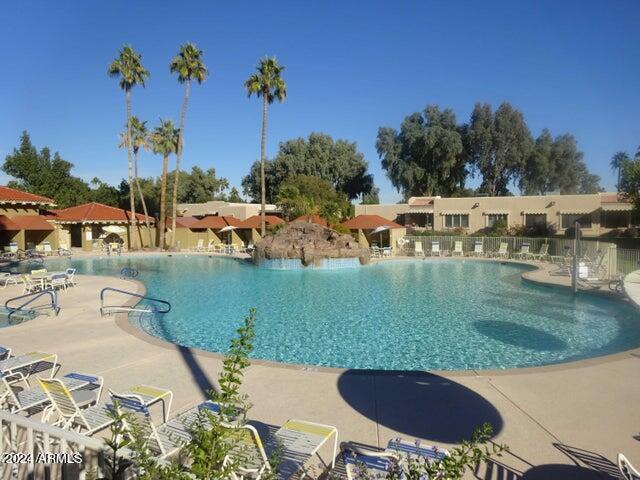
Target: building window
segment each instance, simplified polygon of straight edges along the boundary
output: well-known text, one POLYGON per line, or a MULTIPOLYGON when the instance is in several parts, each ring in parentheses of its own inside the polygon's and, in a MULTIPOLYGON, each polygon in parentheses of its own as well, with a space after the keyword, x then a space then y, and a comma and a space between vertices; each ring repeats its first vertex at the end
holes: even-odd
POLYGON ((605 228, 627 228, 630 223, 630 212, 626 211, 602 211, 602 226, 605 228))
POLYGON ((561 227, 564 229, 574 227, 576 221, 580 223, 580 227, 588 229, 592 227, 591 214, 561 214, 561 227))
POLYGON ((531 227, 546 226, 547 221, 546 214, 525 214, 525 227, 531 227))
POLYGON ((495 224, 495 223, 499 221, 504 223, 505 226, 508 226, 508 214, 488 214, 487 217, 487 227, 492 228, 495 224))
POLYGON ((469 214, 449 214, 448 215, 444 215, 445 219, 445 228, 468 228, 469 224, 469 214))

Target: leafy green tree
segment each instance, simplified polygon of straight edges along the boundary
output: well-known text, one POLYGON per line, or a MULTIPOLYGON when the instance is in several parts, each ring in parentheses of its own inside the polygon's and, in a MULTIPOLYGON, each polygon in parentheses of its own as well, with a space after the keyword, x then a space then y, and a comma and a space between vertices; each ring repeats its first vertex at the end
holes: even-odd
MULTIPOLYGON (((119 78, 119 84, 121 89, 125 92, 127 125, 127 138, 132 138, 131 129, 131 92, 133 87, 137 85, 145 86, 145 81, 150 75, 141 62, 141 55, 137 52, 129 45, 125 45, 119 53, 118 58, 111 63, 108 69, 108 75, 115 78, 119 78)), ((132 147, 131 142, 127 142, 128 168, 128 177, 130 196, 131 227, 135 227, 136 222, 135 209, 135 201, 133 189, 133 179, 134 173, 132 157, 132 147)))
POLYGON ((91 191, 87 183, 71 174, 73 164, 61 158, 58 152, 52 154, 47 146, 38 151, 31 141, 29 134, 25 131, 21 134, 19 147, 14 149, 12 153, 6 156, 1 170, 16 179, 8 182, 8 187, 17 188, 32 193, 49 197, 56 200, 57 205, 61 208, 77 205, 91 200, 91 191))
POLYGON ((377 187, 373 187, 371 191, 368 193, 363 195, 361 204, 366 204, 371 205, 380 203, 379 196, 379 188, 377 187))
POLYGON ((121 195, 119 190, 96 177, 91 180, 91 201, 100 203, 116 207, 119 207, 121 202, 121 195))
POLYGON ((265 56, 260 62, 256 68, 258 72, 249 76, 244 85, 250 98, 252 94, 263 98, 262 127, 260 164, 261 194, 261 235, 264 236, 266 232, 266 205, 265 168, 265 159, 267 117, 268 105, 274 102, 276 99, 281 102, 285 100, 287 93, 287 87, 281 75, 285 67, 280 65, 275 57, 271 58, 265 56))
POLYGON ((442 195, 449 196, 455 191, 464 186, 466 171, 463 153, 463 139, 456 122, 455 115, 451 109, 440 110, 438 106, 429 105, 423 113, 415 113, 405 118, 401 125, 399 132, 389 127, 380 128, 378 132, 376 146, 379 155, 382 160, 382 166, 392 183, 405 197, 428 195, 442 195))
POLYGON ((640 148, 634 159, 629 159, 621 164, 622 169, 618 186, 618 191, 629 201, 634 205, 634 209, 636 213, 640 213, 640 148))
POLYGON ((234 203, 246 203, 242 197, 240 193, 236 187, 232 187, 232 188, 227 196, 226 200, 229 202, 234 203))
MULTIPOLYGON (((173 192, 172 199, 172 232, 176 232, 176 226, 178 190, 178 183, 180 179, 180 166, 184 144, 184 127, 190 92, 191 81, 194 80, 200 84, 205 81, 209 73, 202 59, 203 52, 192 43, 188 43, 181 46, 178 54, 172 60, 170 64, 170 69, 171 73, 177 73, 178 77, 178 82, 185 85, 185 92, 180 115, 179 136, 180 134, 179 147, 176 156, 176 171, 178 174, 174 176, 173 192)), ((175 233, 172 237, 172 244, 175 244, 175 233)))
POLYGON ((344 193, 336 191, 329 181, 314 176, 302 175, 292 177, 281 185, 277 197, 277 204, 289 219, 305 215, 319 215, 324 218, 331 224, 338 223, 349 214, 350 204, 344 193))
MULTIPOLYGON (((374 187, 372 175, 367 173, 368 165, 362 153, 358 152, 355 142, 351 142, 341 139, 334 141, 331 136, 321 133, 311 133, 307 139, 303 138, 293 139, 280 143, 278 153, 272 161, 266 161, 265 170, 266 197, 268 202, 273 202, 279 186, 289 178, 296 175, 310 175, 319 177, 329 181, 337 191, 342 191, 351 199, 370 193, 374 187)), ((260 198, 261 191, 260 180, 260 162, 255 162, 250 172, 242 181, 245 192, 256 201, 260 198)))
POLYGON ((177 152, 179 140, 179 130, 175 128, 173 122, 169 120, 161 120, 159 126, 154 129, 149 138, 153 152, 163 156, 160 195, 160 214, 159 218, 160 238, 160 248, 164 249, 166 245, 166 191, 168 164, 169 156, 177 152))
POLYGON ((626 163, 630 162, 632 160, 626 152, 618 151, 613 156, 610 163, 611 168, 615 171, 617 171, 617 179, 616 188, 620 191, 620 184, 621 180, 622 172, 626 163))
POLYGON ((553 144, 553 138, 549 130, 544 129, 538 138, 536 139, 532 149, 526 160, 519 182, 519 187, 522 193, 526 195, 542 195, 553 189, 552 184, 552 172, 554 172, 554 167, 551 153, 553 144))
POLYGON ((201 203, 213 200, 226 200, 224 192, 229 186, 229 181, 225 178, 220 178, 216 177, 215 168, 210 168, 205 171, 194 165, 189 176, 188 174, 184 180, 185 186, 184 190, 178 198, 180 203, 201 203))
POLYGON ((479 172, 482 177, 481 191, 491 196, 507 195, 509 183, 517 178, 524 167, 532 146, 532 138, 522 113, 515 109, 508 102, 503 102, 494 113, 491 106, 487 104, 476 104, 472 113, 469 125, 466 130, 466 152, 470 164, 479 172))
MULTIPOLYGON (((145 218, 145 222, 148 236, 148 245, 153 247, 154 243, 150 225, 147 206, 145 200, 144 194, 141 187, 138 174, 138 159, 139 149, 149 149, 148 138, 148 130, 146 126, 147 121, 141 121, 137 116, 132 116, 130 128, 132 142, 131 143, 133 154, 133 164, 134 170, 133 175, 145 218)), ((128 148, 128 132, 126 129, 121 135, 121 140, 120 147, 128 148)))

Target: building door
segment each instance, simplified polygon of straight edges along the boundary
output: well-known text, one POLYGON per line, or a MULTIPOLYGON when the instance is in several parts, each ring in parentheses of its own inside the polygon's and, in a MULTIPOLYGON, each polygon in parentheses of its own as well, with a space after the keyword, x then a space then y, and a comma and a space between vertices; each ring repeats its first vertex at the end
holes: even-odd
POLYGON ((82 247, 82 225, 72 225, 70 231, 71 229, 71 247, 83 248, 82 247))

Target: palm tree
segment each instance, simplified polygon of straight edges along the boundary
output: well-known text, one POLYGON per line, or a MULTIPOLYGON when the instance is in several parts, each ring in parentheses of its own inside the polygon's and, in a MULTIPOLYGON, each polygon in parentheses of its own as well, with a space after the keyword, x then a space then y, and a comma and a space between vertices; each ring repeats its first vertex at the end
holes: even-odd
MULTIPOLYGON (((126 104, 127 126, 127 138, 131 138, 131 90, 136 85, 140 85, 145 86, 145 81, 150 75, 141 63, 141 55, 133 50, 131 46, 125 45, 119 53, 118 58, 111 63, 108 69, 109 76, 120 79, 119 84, 121 89, 125 91, 126 104)), ((130 194, 130 207, 131 215, 130 219, 132 232, 134 231, 136 224, 135 205, 134 192, 132 180, 133 176, 133 166, 130 141, 127 143, 128 165, 128 179, 130 194)))
POLYGON ((164 249, 166 245, 165 238, 166 216, 166 188, 169 156, 173 153, 177 153, 179 141, 179 130, 175 128, 171 120, 164 120, 160 119, 160 126, 156 127, 149 137, 150 144, 154 153, 159 154, 163 156, 161 183, 160 206, 160 217, 159 221, 160 225, 160 248, 164 249))
POLYGON ((184 127, 186 112, 188 105, 190 91, 191 81, 195 80, 200 84, 208 77, 208 71, 202 59, 203 52, 197 48, 195 44, 188 43, 181 46, 178 54, 171 60, 170 67, 170 73, 178 73, 178 82, 185 85, 185 92, 180 115, 180 120, 179 133, 180 137, 179 146, 176 157, 176 165, 172 200, 173 204, 172 211, 172 244, 176 243, 175 242, 176 218, 177 214, 177 197, 180 172, 180 165, 184 143, 184 127))
MULTIPOLYGON (((141 121, 137 116, 131 116, 131 131, 133 158, 134 178, 143 209, 148 236, 148 246, 153 247, 154 243, 151 231, 146 203, 140 183, 138 175, 138 155, 140 148, 149 149, 148 131, 146 125, 146 121, 141 121)), ((120 148, 128 147, 127 138, 128 133, 126 129, 121 135, 121 139, 120 148)))
POLYGON ((610 165, 613 170, 617 170, 617 182, 616 186, 619 191, 621 179, 621 174, 625 164, 627 164, 630 160, 630 159, 627 153, 620 151, 615 153, 611 160, 610 165))
POLYGON ((285 67, 280 65, 275 57, 271 58, 265 56, 260 62, 256 68, 258 72, 249 76, 245 83, 245 87, 250 98, 252 94, 263 98, 262 127, 261 150, 260 158, 261 164, 261 235, 264 236, 266 231, 266 219, 265 215, 266 203, 265 180, 265 154, 266 138, 267 116, 268 105, 274 102, 275 98, 282 103, 286 98, 287 92, 287 87, 281 75, 285 67))

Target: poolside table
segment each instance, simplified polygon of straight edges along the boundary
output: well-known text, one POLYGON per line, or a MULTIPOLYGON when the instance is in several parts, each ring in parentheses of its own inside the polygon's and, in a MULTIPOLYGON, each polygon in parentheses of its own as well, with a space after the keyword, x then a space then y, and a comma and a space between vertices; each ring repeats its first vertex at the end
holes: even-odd
POLYGON ((53 272, 46 272, 35 274, 28 275, 30 278, 35 281, 40 283, 41 290, 44 290, 47 282, 50 282, 53 276, 62 275, 66 276, 66 271, 55 271, 53 272))

